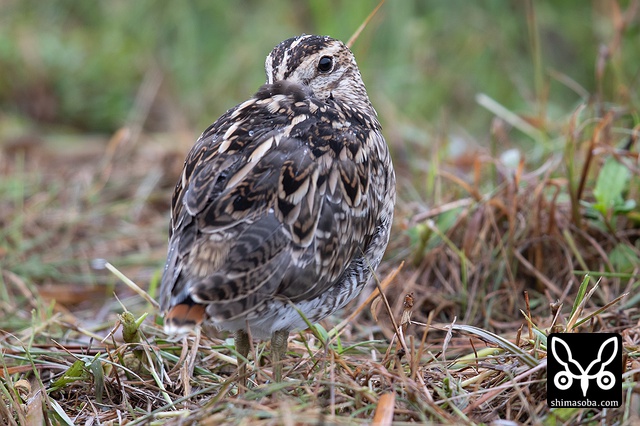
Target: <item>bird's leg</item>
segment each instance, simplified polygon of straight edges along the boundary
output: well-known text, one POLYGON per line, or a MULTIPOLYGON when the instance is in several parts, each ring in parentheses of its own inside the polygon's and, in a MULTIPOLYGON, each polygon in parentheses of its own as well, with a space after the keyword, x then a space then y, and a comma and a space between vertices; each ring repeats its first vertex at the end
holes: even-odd
POLYGON ((240 389, 246 387, 246 360, 248 357, 250 346, 249 336, 246 331, 240 329, 235 332, 234 340, 236 351, 240 356, 237 360, 238 364, 238 375, 241 381, 242 386, 238 388, 240 389))
POLYGON ((277 383, 282 381, 282 362, 285 357, 287 349, 289 330, 276 330, 272 335, 271 340, 272 363, 273 365, 274 379, 277 383))

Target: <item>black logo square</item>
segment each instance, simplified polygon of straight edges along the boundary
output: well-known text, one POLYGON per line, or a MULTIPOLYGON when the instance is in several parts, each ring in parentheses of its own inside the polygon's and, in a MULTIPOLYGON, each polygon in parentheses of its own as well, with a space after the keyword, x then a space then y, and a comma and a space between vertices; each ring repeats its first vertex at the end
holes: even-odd
POLYGON ((553 333, 548 336, 547 343, 547 367, 548 371, 547 386, 547 402, 550 407, 608 408, 622 406, 622 340, 620 334, 614 333, 553 333))

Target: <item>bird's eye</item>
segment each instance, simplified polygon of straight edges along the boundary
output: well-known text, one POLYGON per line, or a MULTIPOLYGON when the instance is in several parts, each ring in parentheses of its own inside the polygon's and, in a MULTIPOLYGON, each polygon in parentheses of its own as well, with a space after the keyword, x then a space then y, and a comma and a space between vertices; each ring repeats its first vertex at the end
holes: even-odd
POLYGON ((323 56, 319 61, 317 67, 318 71, 322 73, 326 73, 331 71, 333 67, 333 60, 331 57, 327 56, 323 56))

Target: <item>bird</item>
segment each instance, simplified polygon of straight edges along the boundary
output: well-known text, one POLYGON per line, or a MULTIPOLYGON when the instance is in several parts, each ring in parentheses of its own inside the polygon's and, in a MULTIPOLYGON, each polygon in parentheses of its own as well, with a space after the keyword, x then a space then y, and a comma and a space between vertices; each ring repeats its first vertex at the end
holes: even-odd
MULTIPOLYGON (((236 352, 247 360, 251 338, 262 340, 271 339, 271 358, 274 381, 282 381, 282 361, 286 355, 289 332, 302 330, 330 315, 356 297, 374 274, 388 245, 396 197, 395 174, 388 146, 382 134, 377 114, 370 101, 353 54, 345 44, 328 36, 303 35, 280 42, 267 57, 265 63, 266 81, 251 98, 228 110, 202 133, 188 154, 172 197, 168 252, 159 291, 165 331, 173 334, 186 332, 206 322, 234 334, 236 352)), ((247 367, 239 358, 238 369, 247 367)))

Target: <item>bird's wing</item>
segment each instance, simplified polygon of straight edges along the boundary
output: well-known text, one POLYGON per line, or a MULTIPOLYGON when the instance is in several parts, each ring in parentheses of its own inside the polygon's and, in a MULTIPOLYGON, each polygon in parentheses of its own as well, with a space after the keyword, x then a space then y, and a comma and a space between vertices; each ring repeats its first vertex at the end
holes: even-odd
POLYGON ((334 284, 352 260, 364 252, 375 231, 378 203, 374 198, 383 199, 385 195, 372 190, 371 179, 387 178, 372 162, 371 138, 382 138, 377 130, 346 116, 344 111, 314 99, 301 86, 280 82, 273 85, 266 85, 251 99, 228 111, 202 135, 187 157, 182 176, 176 187, 172 204, 172 227, 167 261, 161 287, 162 305, 165 310, 185 301, 208 304, 219 304, 227 317, 237 316, 252 309, 268 297, 284 297, 294 302, 313 298, 334 284))

